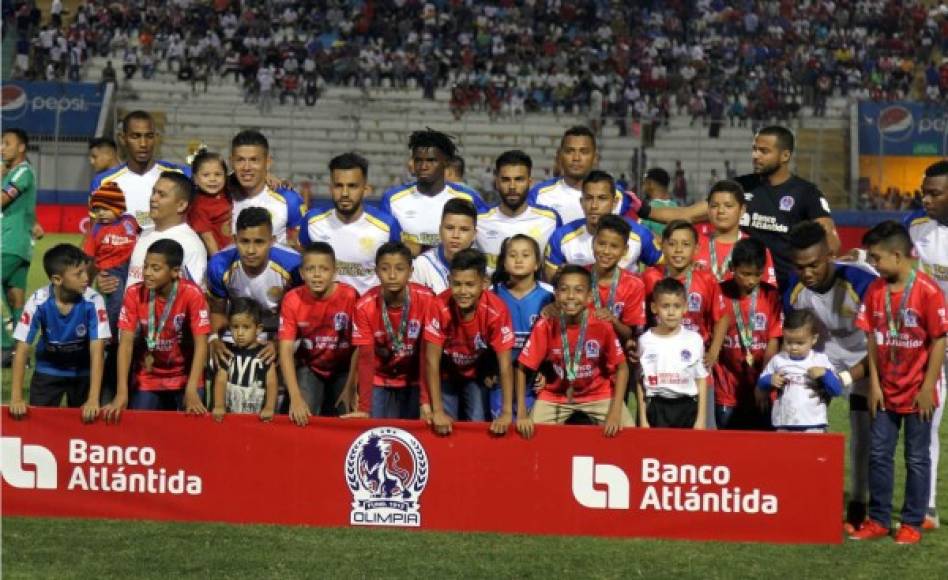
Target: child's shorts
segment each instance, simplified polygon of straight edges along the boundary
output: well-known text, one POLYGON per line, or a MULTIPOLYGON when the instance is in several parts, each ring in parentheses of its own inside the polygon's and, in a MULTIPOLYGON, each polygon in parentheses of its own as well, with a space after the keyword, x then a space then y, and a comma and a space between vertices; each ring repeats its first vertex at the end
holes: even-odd
POLYGON ((698 416, 698 401, 696 397, 678 397, 674 398, 655 396, 646 399, 646 417, 650 427, 661 428, 693 428, 698 416))
POLYGON ((65 377, 47 374, 39 372, 34 372, 30 385, 29 402, 30 406, 51 407, 60 407, 63 396, 65 394, 68 407, 81 407, 87 399, 90 387, 90 377, 65 377))

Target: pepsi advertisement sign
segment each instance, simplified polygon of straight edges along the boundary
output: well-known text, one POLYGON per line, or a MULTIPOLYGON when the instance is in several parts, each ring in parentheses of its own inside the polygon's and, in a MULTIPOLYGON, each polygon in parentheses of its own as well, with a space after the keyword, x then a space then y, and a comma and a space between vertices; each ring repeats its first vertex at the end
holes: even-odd
POLYGON ((925 104, 905 101, 899 102, 863 102, 858 104, 859 128, 859 155, 886 156, 948 156, 948 106, 925 104))
POLYGON ((2 122, 4 127, 18 127, 32 135, 56 136, 58 124, 58 135, 66 137, 91 137, 95 135, 104 99, 104 93, 96 83, 27 82, 17 81, 2 84, 2 122))

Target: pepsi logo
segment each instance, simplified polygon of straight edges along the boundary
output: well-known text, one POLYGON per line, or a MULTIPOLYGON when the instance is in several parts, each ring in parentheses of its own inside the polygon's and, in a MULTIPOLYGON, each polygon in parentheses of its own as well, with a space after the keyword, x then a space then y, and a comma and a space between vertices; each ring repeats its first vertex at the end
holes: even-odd
POLYGON ((884 139, 892 141, 903 141, 909 138, 913 134, 914 120, 912 112, 908 109, 900 105, 893 105, 882 109, 879 115, 878 124, 879 130, 884 139))
POLYGON ((21 118, 26 110, 26 106, 28 101, 26 92, 22 87, 12 84, 6 84, 2 86, 2 113, 5 120, 13 120, 21 118))

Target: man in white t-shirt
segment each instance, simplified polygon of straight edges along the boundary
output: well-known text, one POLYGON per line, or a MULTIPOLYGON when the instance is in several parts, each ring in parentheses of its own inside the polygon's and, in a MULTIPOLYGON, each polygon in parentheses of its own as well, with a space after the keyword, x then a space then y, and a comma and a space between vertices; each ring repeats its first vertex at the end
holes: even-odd
POLYGON ((193 193, 190 180, 182 174, 175 172, 166 172, 160 176, 152 190, 150 216, 156 226, 152 231, 144 233, 137 241, 131 257, 126 287, 142 281, 145 257, 150 244, 162 239, 173 239, 181 245, 184 251, 184 260, 181 271, 183 277, 203 287, 207 265, 207 254, 203 241, 186 222, 186 217, 193 193))

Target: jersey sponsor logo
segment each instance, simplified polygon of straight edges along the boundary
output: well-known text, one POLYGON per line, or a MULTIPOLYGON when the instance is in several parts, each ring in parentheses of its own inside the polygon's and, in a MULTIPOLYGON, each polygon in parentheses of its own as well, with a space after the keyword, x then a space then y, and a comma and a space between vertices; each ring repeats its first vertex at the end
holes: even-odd
POLYGON ((86 336, 87 332, 87 327, 83 324, 78 324, 75 328, 75 332, 76 336, 81 337, 82 337, 86 336))
POLYGON ((101 323, 107 322, 108 318, 108 314, 106 310, 100 309, 97 312, 98 321, 101 323))
POLYGON ((24 310, 21 315, 20 322, 22 324, 29 326, 31 322, 31 315, 28 311, 24 310))
POLYGON ((585 352, 587 358, 598 358, 600 353, 600 343, 595 340, 587 340, 585 344, 585 352))
POLYGON ((792 196, 787 195, 782 197, 779 201, 779 207, 781 211, 789 211, 794 207, 795 201, 792 196))
POLYGON ((339 331, 344 330, 348 326, 349 318, 347 314, 343 312, 339 312, 334 315, 334 326, 335 330, 339 331))
POLYGON ((507 341, 508 340, 512 340, 513 336, 513 332, 511 328, 507 326, 501 326, 500 330, 501 334, 503 340, 507 341))
POLYGON ((688 297, 688 312, 700 312, 702 303, 702 298, 701 294, 696 292, 691 292, 688 297))
POLYGON ((362 433, 351 445, 346 457, 344 467, 345 480, 353 496, 350 514, 350 525, 417 527, 421 526, 420 497, 428 482, 429 466, 427 455, 422 445, 413 435, 401 429, 390 427, 378 427, 362 433))

